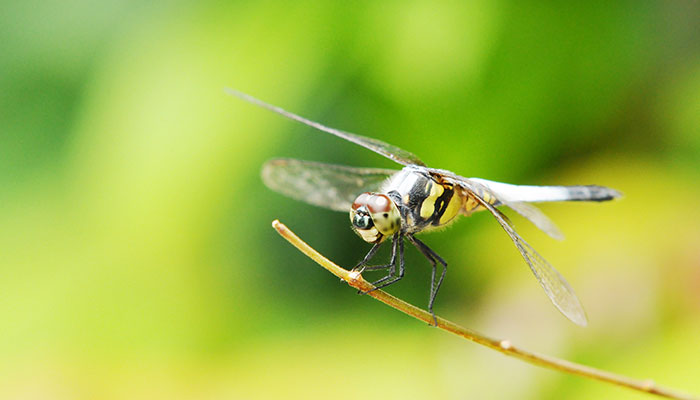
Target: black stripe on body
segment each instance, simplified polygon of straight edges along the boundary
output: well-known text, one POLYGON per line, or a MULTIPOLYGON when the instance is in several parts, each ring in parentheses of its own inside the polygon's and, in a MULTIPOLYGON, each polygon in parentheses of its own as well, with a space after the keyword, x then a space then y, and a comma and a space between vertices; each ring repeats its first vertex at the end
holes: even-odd
POLYGON ((410 232, 418 232, 422 230, 432 222, 435 212, 426 219, 422 218, 420 214, 423 204, 430 195, 432 185, 438 184, 431 176, 423 171, 419 171, 413 170, 406 177, 412 176, 416 179, 409 188, 404 188, 407 192, 401 192, 394 190, 389 192, 389 196, 395 200, 400 200, 396 203, 399 207, 406 230, 410 232))
POLYGON ((481 203, 473 197, 478 197, 484 201, 496 207, 502 205, 501 201, 490 191, 481 185, 477 185, 469 190, 474 192, 473 194, 467 193, 467 201, 465 204, 464 209, 467 214, 471 214, 472 212, 479 211, 485 208, 479 204, 481 203))
POLYGON ((429 196, 430 190, 426 190, 426 186, 431 187, 427 183, 436 184, 433 180, 426 176, 422 179, 417 181, 415 185, 411 189, 409 195, 409 201, 406 205, 410 211, 415 228, 422 229, 430 223, 430 219, 432 216, 427 219, 422 218, 420 214, 423 204, 429 196))
POLYGON ((444 214, 451 199, 454 194, 454 189, 452 185, 446 184, 441 184, 444 190, 441 196, 436 200, 435 205, 435 210, 433 214, 429 219, 429 220, 432 225, 439 226, 440 224, 439 222, 444 214))

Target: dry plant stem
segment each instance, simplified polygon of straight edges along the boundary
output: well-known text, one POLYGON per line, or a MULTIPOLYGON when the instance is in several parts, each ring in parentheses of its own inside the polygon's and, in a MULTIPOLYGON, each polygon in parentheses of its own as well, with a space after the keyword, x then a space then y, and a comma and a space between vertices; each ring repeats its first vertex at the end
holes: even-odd
MULTIPOLYGON (((510 341, 494 339, 469 329, 460 326, 441 317, 437 317, 437 327, 510 356, 538 366, 609 383, 639 391, 673 399, 699 399, 687 394, 677 392, 655 384, 652 380, 638 380, 587 366, 528 351, 513 345, 510 341)), ((279 221, 275 220, 272 224, 277 232, 304 254, 338 277, 356 289, 366 292, 374 288, 371 284, 363 279, 361 275, 340 267, 323 256, 303 241, 279 221)), ((432 325, 433 321, 432 315, 428 312, 403 301, 381 290, 374 290, 367 294, 388 305, 413 317, 432 325)))

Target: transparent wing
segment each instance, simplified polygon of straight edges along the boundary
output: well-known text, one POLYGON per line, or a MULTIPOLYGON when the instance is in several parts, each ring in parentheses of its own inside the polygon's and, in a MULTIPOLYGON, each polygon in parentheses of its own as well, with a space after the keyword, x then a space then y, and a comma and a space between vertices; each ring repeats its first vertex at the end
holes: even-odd
POLYGON ((310 204, 338 211, 349 212, 352 204, 356 197, 361 193, 369 191, 377 191, 381 185, 386 179, 398 171, 387 169, 365 168, 358 168, 292 159, 274 159, 265 163, 262 169, 262 179, 269 188, 292 198, 306 202, 310 204))
POLYGON ((519 235, 512 227, 509 223, 506 216, 493 205, 483 199, 478 192, 485 188, 481 188, 465 187, 479 204, 490 212, 496 219, 512 240, 532 271, 547 295, 555 306, 569 319, 578 325, 583 326, 587 326, 587 318, 584 310, 580 302, 571 287, 562 275, 552 266, 519 235))
MULTIPOLYGON (((477 178, 465 178, 446 170, 428 168, 432 174, 439 174, 442 178, 450 180, 456 185, 460 185, 469 188, 482 199, 488 199, 488 203, 496 207, 503 205, 507 206, 531 222, 538 228, 543 231, 551 237, 558 240, 563 240, 564 236, 555 223, 536 207, 516 197, 508 196, 513 193, 498 191, 501 187, 497 185, 490 185, 499 182, 494 182, 477 178)), ((501 185, 517 187, 516 185, 499 184, 501 185)))
POLYGON ((518 214, 532 222, 536 227, 543 231, 551 237, 558 240, 563 240, 564 236, 555 223, 540 210, 532 204, 521 202, 501 201, 507 206, 518 213, 518 214))
POLYGON ((425 165, 417 156, 405 150, 379 140, 347 132, 335 129, 307 119, 276 106, 267 103, 254 97, 239 91, 226 87, 225 92, 230 95, 234 96, 279 114, 285 117, 302 123, 322 131, 344 139, 373 151, 398 163, 404 165, 425 165))
POLYGON ((613 189, 596 185, 550 186, 515 185, 492 181, 479 178, 468 178, 458 177, 463 181, 475 186, 486 187, 490 194, 494 195, 500 203, 509 207, 528 220, 540 229, 555 239, 562 240, 564 236, 555 224, 535 206, 528 203, 535 202, 572 201, 607 201, 622 197, 621 193, 613 189))

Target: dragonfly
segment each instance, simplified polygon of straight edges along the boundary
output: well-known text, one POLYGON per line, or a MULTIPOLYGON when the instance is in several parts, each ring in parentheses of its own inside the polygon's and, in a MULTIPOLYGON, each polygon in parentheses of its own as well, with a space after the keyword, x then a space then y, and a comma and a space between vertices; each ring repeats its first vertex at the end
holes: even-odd
POLYGON ((550 186, 515 185, 478 178, 466 178, 447 170, 428 167, 414 154, 380 140, 332 128, 302 117, 242 92, 227 87, 226 93, 321 131, 349 141, 381 155, 403 166, 401 170, 372 168, 362 168, 285 158, 270 160, 264 164, 261 175, 265 184, 271 189, 294 199, 336 211, 349 212, 352 229, 365 241, 373 245, 367 254, 354 268, 355 272, 382 270, 387 273, 373 284, 373 290, 384 288, 401 280, 405 272, 404 242, 408 241, 422 253, 432 266, 431 281, 428 307, 436 326, 437 321, 433 308, 436 297, 447 273, 447 262, 432 249, 416 237, 417 234, 441 228, 453 223, 460 216, 468 216, 475 212, 485 210, 493 216, 513 242, 553 305, 572 322, 581 326, 587 326, 586 313, 573 289, 562 275, 516 232, 507 216, 500 209, 507 206, 553 238, 561 240, 563 235, 552 221, 531 203, 566 201, 606 201, 621 198, 621 193, 613 189, 597 185, 550 186), (382 244, 392 242, 390 260, 387 264, 369 265, 382 244), (438 265, 441 269, 438 277, 438 265))

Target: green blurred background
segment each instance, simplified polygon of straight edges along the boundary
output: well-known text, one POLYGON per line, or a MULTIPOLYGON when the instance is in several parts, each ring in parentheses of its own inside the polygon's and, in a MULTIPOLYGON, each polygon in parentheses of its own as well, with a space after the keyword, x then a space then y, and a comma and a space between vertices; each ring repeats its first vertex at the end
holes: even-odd
MULTIPOLYGON (((604 184, 626 193, 622 201, 599 204, 551 204, 542 207, 567 235, 566 242, 553 241, 520 218, 513 217, 519 232, 567 277, 587 309, 590 325, 585 330, 570 323, 551 305, 506 235, 488 215, 478 214, 423 239, 451 264, 436 306, 437 313, 469 327, 537 351, 700 393, 700 184, 700 8, 697 1, 596 1, 579 4, 503 1, 232 2, 31 0, 2 3, 0 22, 0 398, 44 399, 141 398, 226 399, 307 398, 493 398, 536 399, 647 398, 640 394, 530 366, 426 326, 353 291, 292 248, 269 225, 277 217, 329 258, 350 267, 370 248, 350 231, 347 215, 294 202, 263 187, 259 167, 270 157, 291 157, 360 166, 394 167, 391 162, 356 146, 296 124, 222 93, 228 85, 328 125, 382 139, 418 154, 427 164, 466 175, 522 184, 604 184)), ((388 291, 423 307, 427 301, 429 270, 426 260, 409 248, 407 277, 388 291)))

